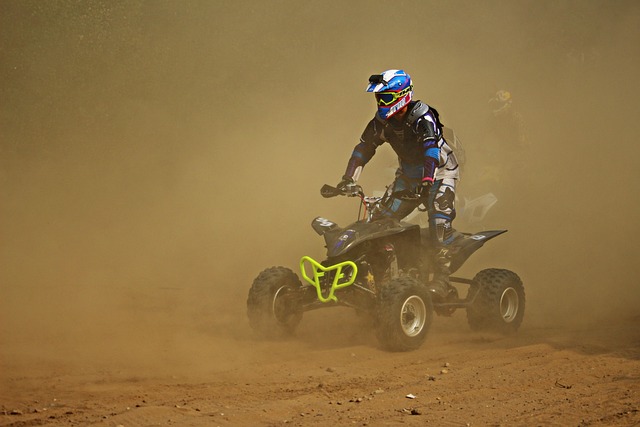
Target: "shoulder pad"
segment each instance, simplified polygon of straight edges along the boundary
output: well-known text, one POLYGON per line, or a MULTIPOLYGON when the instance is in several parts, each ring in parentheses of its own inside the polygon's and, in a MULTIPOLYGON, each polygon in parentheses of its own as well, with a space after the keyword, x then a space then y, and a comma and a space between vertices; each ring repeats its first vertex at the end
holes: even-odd
POLYGON ((407 116, 406 122, 412 125, 421 117, 429 111, 430 106, 418 100, 415 105, 412 109, 407 116))

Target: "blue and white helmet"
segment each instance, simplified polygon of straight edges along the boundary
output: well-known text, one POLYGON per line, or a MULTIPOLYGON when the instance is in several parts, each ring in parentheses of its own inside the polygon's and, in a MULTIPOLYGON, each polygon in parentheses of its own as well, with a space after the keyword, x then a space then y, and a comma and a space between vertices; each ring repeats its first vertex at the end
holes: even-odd
POLYGON ((402 70, 388 70, 380 74, 373 75, 369 78, 369 82, 366 91, 374 93, 380 117, 384 119, 388 119, 408 105, 412 98, 413 91, 413 87, 410 76, 402 70))

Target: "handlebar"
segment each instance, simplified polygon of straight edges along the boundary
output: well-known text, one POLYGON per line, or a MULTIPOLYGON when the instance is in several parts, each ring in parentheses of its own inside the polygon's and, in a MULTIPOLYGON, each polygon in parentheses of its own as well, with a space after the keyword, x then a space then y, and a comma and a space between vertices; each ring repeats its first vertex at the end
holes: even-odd
MULTIPOLYGON (((372 198, 365 196, 361 186, 356 184, 349 184, 344 190, 325 184, 321 189, 321 195, 325 198, 330 198, 342 195, 350 197, 372 198)), ((424 199, 424 197, 410 190, 403 190, 385 194, 387 197, 416 201, 424 199)), ((385 198, 383 196, 379 199, 385 198)))
POLYGON ((330 198, 338 196, 359 197, 365 209, 365 214, 368 222, 372 220, 377 213, 383 212, 389 207, 385 207, 384 202, 391 198, 400 199, 410 201, 416 201, 418 206, 425 201, 425 196, 420 195, 410 190, 402 190, 391 193, 388 191, 382 196, 378 197, 372 196, 366 196, 363 191, 361 186, 354 183, 349 185, 342 189, 337 188, 326 184, 321 188, 321 195, 325 198, 330 198))

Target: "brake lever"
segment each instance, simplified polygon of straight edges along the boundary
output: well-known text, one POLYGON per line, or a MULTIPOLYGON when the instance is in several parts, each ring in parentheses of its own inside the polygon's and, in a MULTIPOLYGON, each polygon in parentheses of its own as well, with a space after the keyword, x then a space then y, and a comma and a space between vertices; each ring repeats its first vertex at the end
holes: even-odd
POLYGON ((342 193, 348 197, 364 197, 364 194, 362 189, 360 185, 354 184, 348 184, 347 187, 346 191, 342 193))

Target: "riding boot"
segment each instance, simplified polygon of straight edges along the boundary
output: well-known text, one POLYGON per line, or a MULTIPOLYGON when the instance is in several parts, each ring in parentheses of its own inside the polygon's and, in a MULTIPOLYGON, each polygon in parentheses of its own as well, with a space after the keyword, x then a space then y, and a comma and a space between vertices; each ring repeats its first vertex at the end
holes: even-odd
POLYGON ((438 248, 434 258, 435 264, 435 268, 433 280, 429 284, 429 290, 434 298, 439 301, 443 301, 449 298, 451 295, 457 293, 456 288, 451 285, 449 280, 451 260, 449 252, 449 249, 442 247, 438 248))

